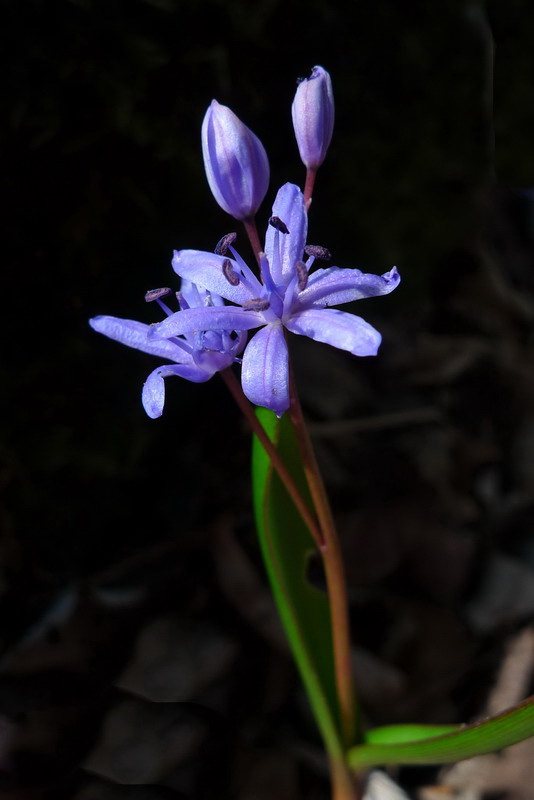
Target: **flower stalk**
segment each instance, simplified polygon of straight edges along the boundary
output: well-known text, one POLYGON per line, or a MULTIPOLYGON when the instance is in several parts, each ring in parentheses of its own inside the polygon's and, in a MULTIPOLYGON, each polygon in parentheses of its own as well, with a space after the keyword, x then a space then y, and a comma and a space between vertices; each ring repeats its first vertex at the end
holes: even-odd
POLYGON ((306 174, 305 184, 304 189, 304 199, 307 211, 308 211, 312 201, 313 192, 317 173, 317 168, 308 168, 306 174))
POLYGON ((259 266, 260 263, 260 253, 262 252, 262 248, 258 232, 256 223, 254 218, 250 218, 242 221, 255 257, 259 266))
POLYGON ((320 528, 285 464, 255 414, 252 406, 246 398, 239 382, 230 368, 220 371, 221 377, 247 420, 253 432, 257 437, 268 454, 274 467, 293 501, 303 520, 309 529, 319 550, 323 550, 326 545, 320 528))
POLYGON ((339 540, 327 494, 304 418, 293 375, 291 373, 290 380, 291 402, 289 412, 298 440, 305 475, 324 539, 324 545, 320 550, 323 561, 329 601, 333 642, 335 674, 339 705, 339 710, 344 744, 348 746, 353 743, 356 733, 355 706, 355 698, 350 645, 350 627, 346 581, 342 555, 339 540))

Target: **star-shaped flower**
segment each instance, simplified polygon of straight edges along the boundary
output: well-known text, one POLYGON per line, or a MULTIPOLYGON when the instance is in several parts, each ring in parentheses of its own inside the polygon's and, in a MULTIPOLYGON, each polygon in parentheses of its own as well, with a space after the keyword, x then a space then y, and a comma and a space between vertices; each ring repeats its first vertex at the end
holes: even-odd
MULTIPOLYGON (((145 410, 149 417, 156 418, 162 415, 165 398, 164 377, 178 376, 197 383, 208 381, 217 371, 225 369, 236 360, 246 341, 246 333, 220 328, 216 330, 198 328, 192 332, 156 340, 148 335, 153 327, 137 321, 109 316, 97 316, 89 321, 92 328, 108 337, 131 347, 156 356, 170 360, 175 363, 162 365, 151 372, 143 386, 142 401, 145 410)), ((183 279, 177 297, 181 308, 188 311, 215 309, 225 305, 223 299, 217 295, 197 286, 187 279, 183 279)), ((171 293, 171 289, 158 289, 145 293, 146 301, 156 301, 169 317, 173 313, 160 298, 171 293)))
POLYGON ((381 276, 363 273, 356 269, 345 269, 334 266, 309 273, 315 260, 329 256, 323 247, 306 246, 307 218, 303 196, 298 186, 288 183, 278 191, 266 237, 265 250, 260 259, 261 283, 230 243, 232 237, 225 237, 215 254, 191 249, 174 252, 173 269, 184 279, 194 281, 210 293, 219 295, 235 305, 191 308, 179 311, 151 329, 150 340, 156 342, 196 331, 247 330, 261 328, 248 343, 242 361, 242 383, 244 392, 254 404, 271 408, 279 417, 289 406, 288 353, 284 330, 320 341, 360 356, 375 355, 381 342, 381 335, 360 317, 328 307, 364 298, 389 293, 398 285, 400 278, 395 268, 381 276), (234 258, 229 258, 225 250, 229 250, 234 258))

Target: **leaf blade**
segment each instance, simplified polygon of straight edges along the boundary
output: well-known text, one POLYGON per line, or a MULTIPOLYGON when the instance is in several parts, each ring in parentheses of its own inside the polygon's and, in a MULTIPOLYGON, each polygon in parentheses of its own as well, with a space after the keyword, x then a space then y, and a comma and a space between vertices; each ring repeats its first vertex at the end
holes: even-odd
POLYGON ((461 726, 455 731, 414 741, 384 742, 372 742, 352 748, 347 756, 352 769, 359 771, 373 766, 391 764, 438 764, 449 763, 496 751, 519 742, 534 735, 534 695, 518 705, 495 716, 469 725, 461 726))
MULTIPOLYGON (((259 440, 254 436, 252 467, 254 505, 260 546, 277 607, 319 728, 329 754, 338 760, 343 757, 332 650, 332 638, 328 600, 326 594, 309 583, 306 577, 307 564, 316 547, 312 537, 295 508, 259 440)), ((280 453, 303 495, 309 500, 304 473, 298 457, 297 441, 288 414, 279 419, 268 409, 257 409, 257 416, 280 453)))

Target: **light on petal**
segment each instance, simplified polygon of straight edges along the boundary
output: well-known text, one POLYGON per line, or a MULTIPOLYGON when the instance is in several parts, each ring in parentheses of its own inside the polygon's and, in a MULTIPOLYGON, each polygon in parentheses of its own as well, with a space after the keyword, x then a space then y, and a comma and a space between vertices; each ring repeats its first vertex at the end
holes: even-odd
POLYGON ((242 384, 244 393, 252 403, 271 409, 280 417, 289 407, 289 401, 288 350, 281 324, 273 324, 265 327, 255 334, 247 346, 243 357, 242 370, 242 384))

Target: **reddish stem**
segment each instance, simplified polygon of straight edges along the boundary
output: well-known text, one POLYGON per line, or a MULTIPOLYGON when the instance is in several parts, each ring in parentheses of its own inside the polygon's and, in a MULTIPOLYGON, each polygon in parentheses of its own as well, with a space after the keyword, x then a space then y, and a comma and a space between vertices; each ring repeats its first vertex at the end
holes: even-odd
POLYGON ((304 191, 304 198, 306 206, 306 210, 309 210, 310 204, 311 206, 313 192, 317 173, 317 169, 309 168, 307 170, 304 191))
POLYGON ((231 369, 227 368, 219 373, 225 382, 227 386, 247 420, 252 430, 262 444, 279 476, 293 501, 303 520, 309 529, 320 551, 324 548, 325 544, 321 531, 314 516, 308 507, 297 486, 276 448, 271 441, 256 415, 252 406, 243 393, 241 386, 231 369))
POLYGON ((257 229, 255 218, 253 218, 243 220, 243 224, 245 229, 258 264, 260 263, 260 259, 259 255, 262 251, 262 248, 257 229))
POLYGON ((289 411, 299 444, 304 470, 325 543, 321 551, 324 565, 332 627, 335 673, 344 741, 347 746, 353 743, 355 734, 355 704, 350 645, 350 627, 347 592, 344 568, 340 544, 328 498, 305 422, 292 373, 291 374, 291 403, 289 411))

